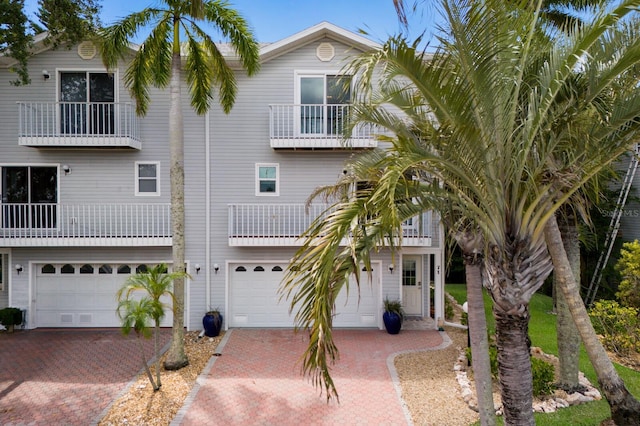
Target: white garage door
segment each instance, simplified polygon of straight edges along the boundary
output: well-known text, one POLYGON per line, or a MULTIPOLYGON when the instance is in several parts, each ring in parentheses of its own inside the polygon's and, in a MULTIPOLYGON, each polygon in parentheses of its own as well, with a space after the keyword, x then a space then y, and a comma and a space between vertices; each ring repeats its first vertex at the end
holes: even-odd
MULTIPOLYGON (((120 327, 120 321, 116 313, 117 305, 116 293, 130 275, 144 269, 144 265, 134 264, 92 263, 88 264, 35 264, 35 327, 120 327)), ((172 314, 168 309, 161 326, 172 326, 172 314)), ((168 297, 164 302, 171 302, 168 297)))
MULTIPOLYGON (((289 314, 289 300, 279 300, 278 288, 284 276, 285 264, 261 263, 248 262, 229 264, 229 302, 228 323, 230 327, 293 327, 295 313, 289 314)), ((336 303, 337 313, 334 322, 335 327, 377 327, 381 310, 379 299, 379 274, 378 267, 374 266, 371 286, 366 272, 362 273, 360 297, 359 301, 354 279, 350 287, 350 292, 348 298, 345 291, 341 292, 336 303)))

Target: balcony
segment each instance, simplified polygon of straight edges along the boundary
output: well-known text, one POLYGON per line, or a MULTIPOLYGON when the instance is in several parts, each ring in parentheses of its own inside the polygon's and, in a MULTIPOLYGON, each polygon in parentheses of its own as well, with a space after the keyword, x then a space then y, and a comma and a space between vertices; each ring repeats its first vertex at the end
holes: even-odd
POLYGON ((80 205, 24 203, 1 203, 0 208, 0 247, 98 246, 102 247, 123 246, 172 246, 170 211, 170 204, 86 204, 80 205))
POLYGON ((339 104, 326 104, 322 105, 310 104, 275 104, 269 106, 270 116, 270 147, 277 149, 354 149, 373 148, 377 146, 373 125, 357 125, 348 139, 343 139, 343 131, 350 113, 351 105, 339 104))
POLYGON ((129 103, 87 102, 18 102, 19 122, 19 132, 18 139, 19 145, 34 147, 130 148, 137 149, 141 148, 137 118, 135 114, 135 107, 129 103))
MULTIPOLYGON (((228 209, 228 237, 230 246, 301 246, 304 241, 300 237, 316 218, 325 213, 327 205, 312 205, 308 207, 304 204, 229 204, 228 209)), ((432 212, 428 211, 417 217, 407 220, 403 225, 403 232, 402 247, 436 247, 438 239, 438 222, 434 217, 432 212)))

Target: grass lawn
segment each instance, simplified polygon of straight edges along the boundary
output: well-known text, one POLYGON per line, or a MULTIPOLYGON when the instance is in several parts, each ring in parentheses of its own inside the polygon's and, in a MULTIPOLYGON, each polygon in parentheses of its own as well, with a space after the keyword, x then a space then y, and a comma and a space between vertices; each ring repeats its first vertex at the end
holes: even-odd
MULTIPOLYGON (((556 316, 551 314, 552 306, 552 299, 547 296, 535 294, 532 299, 530 305, 531 318, 529 326, 529 333, 533 346, 538 346, 546 353, 557 355, 556 316)), ((535 417, 537 425, 553 425, 564 426, 570 424, 574 426, 597 426, 604 420, 610 417, 610 410, 606 401, 602 400, 594 402, 566 408, 550 414, 536 414, 535 417)), ((635 397, 640 399, 640 372, 615 364, 616 369, 628 389, 635 397)), ((597 385, 597 377, 585 351, 581 347, 580 360, 580 369, 591 382, 592 384, 597 385)), ((444 289, 450 294, 461 304, 466 301, 466 284, 447 284, 444 289)), ((487 325, 490 332, 495 332, 495 325, 491 310, 492 301, 485 291, 485 310, 487 318, 487 325)))

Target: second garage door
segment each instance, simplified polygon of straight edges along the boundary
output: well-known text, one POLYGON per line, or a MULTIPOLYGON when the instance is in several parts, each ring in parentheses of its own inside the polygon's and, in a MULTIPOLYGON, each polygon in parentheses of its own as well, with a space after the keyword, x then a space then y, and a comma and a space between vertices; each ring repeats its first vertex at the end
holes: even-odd
MULTIPOLYGON (((279 300, 278 288, 284 276, 287 264, 261 263, 248 262, 229 264, 229 302, 228 323, 230 327, 293 327, 295 313, 289 315, 289 300, 279 300)), ((379 268, 374 266, 371 285, 366 272, 362 273, 360 296, 359 301, 355 281, 351 282, 348 298, 345 291, 341 292, 336 303, 337 311, 333 326, 340 327, 378 327, 381 308, 379 297, 379 268)))

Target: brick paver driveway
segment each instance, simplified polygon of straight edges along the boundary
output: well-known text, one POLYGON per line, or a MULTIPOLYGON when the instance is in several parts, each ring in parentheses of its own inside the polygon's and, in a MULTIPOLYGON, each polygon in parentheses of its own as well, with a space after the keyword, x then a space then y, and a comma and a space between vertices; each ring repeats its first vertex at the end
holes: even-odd
MULTIPOLYGON (((0 425, 20 425, 24 424, 51 425, 88 425, 98 420, 102 412, 123 390, 142 368, 139 348, 132 338, 124 338, 118 329, 37 329, 28 331, 19 330, 12 334, 0 333, 0 425)), ((170 340, 170 329, 163 329, 162 345, 170 340)), ((152 340, 145 342, 148 357, 152 356, 152 340)))
POLYGON ((446 335, 434 330, 404 330, 398 335, 390 335, 380 330, 334 330, 334 336, 340 352, 340 359, 333 369, 332 374, 340 396, 340 403, 332 402, 327 404, 326 400, 312 384, 301 376, 299 360, 308 343, 303 333, 294 334, 292 330, 278 329, 237 329, 230 331, 219 356, 210 361, 210 370, 199 379, 199 389, 194 390, 172 424, 190 425, 403 425, 410 423, 396 389, 397 379, 392 372, 392 354, 405 351, 434 349, 446 346, 451 342, 446 335))

